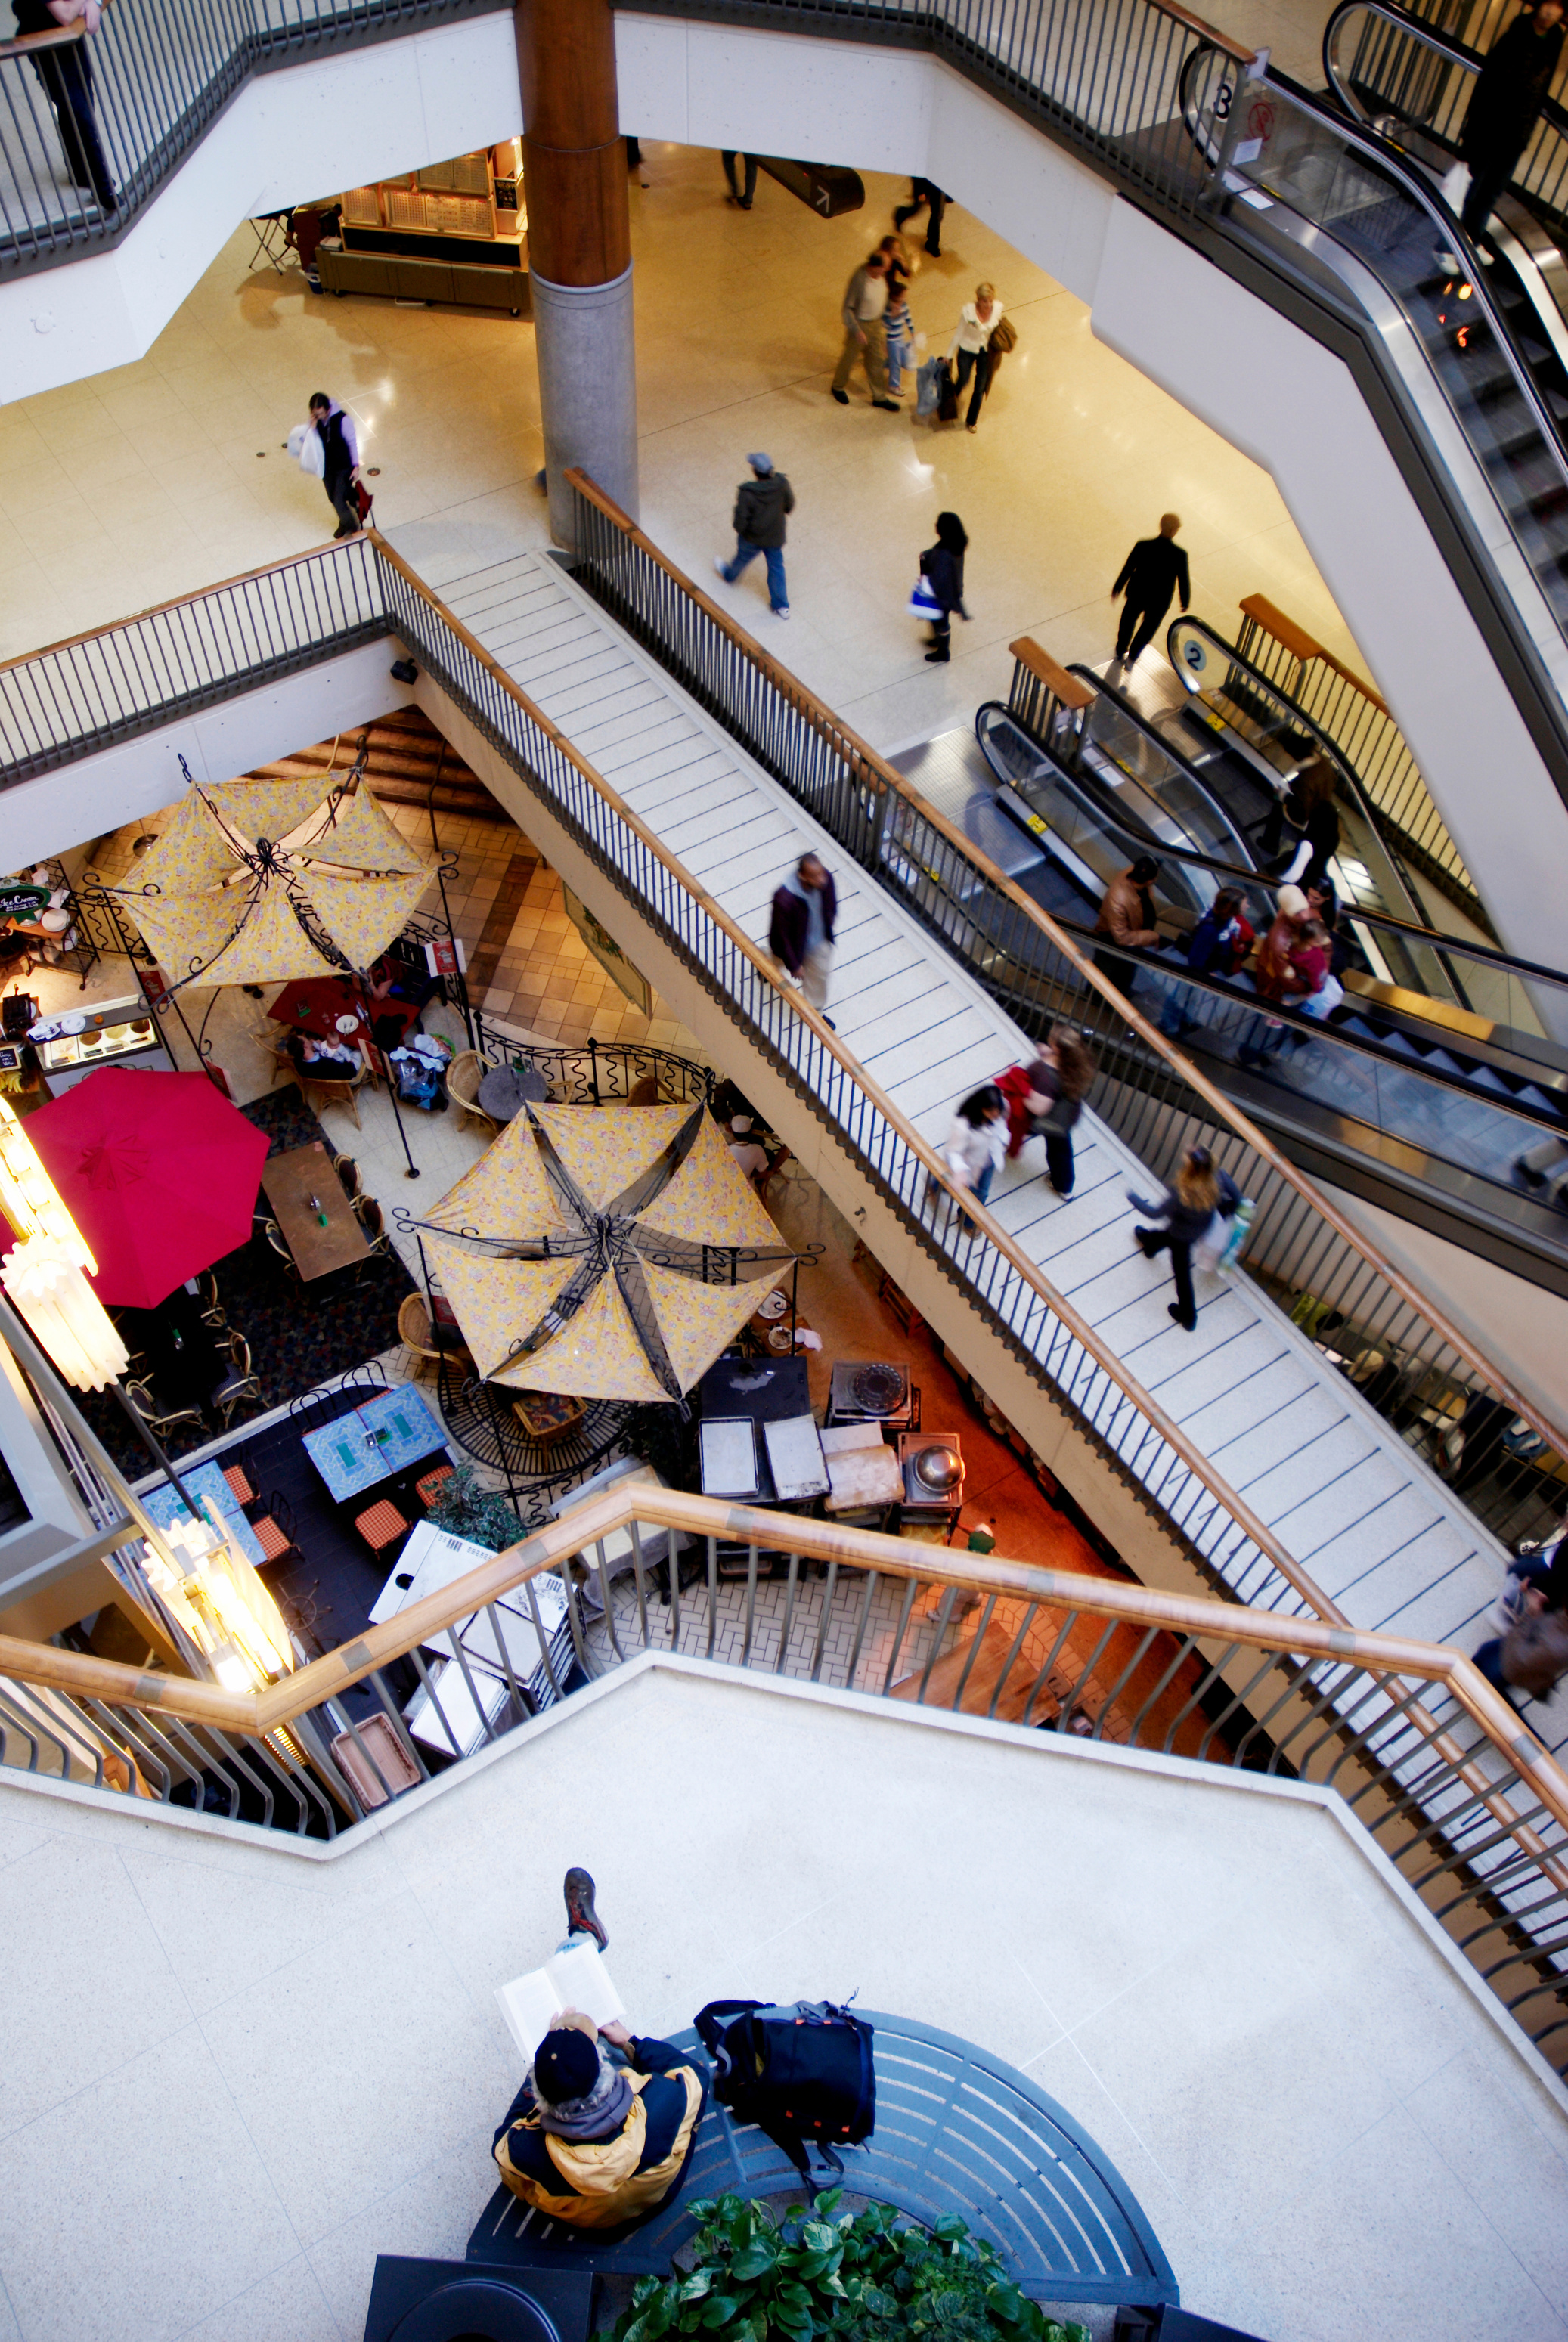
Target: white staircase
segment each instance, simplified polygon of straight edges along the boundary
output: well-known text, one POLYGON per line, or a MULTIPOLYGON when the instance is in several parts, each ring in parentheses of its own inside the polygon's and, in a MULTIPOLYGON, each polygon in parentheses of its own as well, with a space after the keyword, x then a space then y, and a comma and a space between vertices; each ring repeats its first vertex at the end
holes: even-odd
MULTIPOLYGON (((1198 1276, 1198 1329, 1189 1336, 1171 1321, 1169 1272, 1137 1252, 1127 1194, 1157 1192, 1144 1167, 1091 1115, 1076 1131, 1077 1181, 1070 1200, 1054 1196, 1035 1144, 1000 1174, 990 1200, 994 1214, 1355 1625, 1473 1648, 1503 1580, 1505 1556, 1458 1499, 1249 1279, 1198 1276)), ((644 654, 633 644, 548 555, 528 551, 456 575, 422 557, 421 572, 464 625, 748 936, 765 940, 772 892, 808 848, 834 870, 840 907, 830 1013, 843 1041, 927 1139, 944 1141, 959 1099, 1031 1050, 1004 1013, 644 654)), ((1250 1598, 1280 1601, 1281 1581, 1271 1572, 1271 1588, 1239 1587, 1250 1598)))

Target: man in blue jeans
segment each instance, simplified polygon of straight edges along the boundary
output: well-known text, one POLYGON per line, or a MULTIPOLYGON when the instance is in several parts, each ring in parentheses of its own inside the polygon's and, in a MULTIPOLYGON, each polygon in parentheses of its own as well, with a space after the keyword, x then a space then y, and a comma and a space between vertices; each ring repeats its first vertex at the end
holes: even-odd
POLYGON ((794 508, 793 491, 786 477, 775 470, 768 455, 755 452, 747 457, 754 477, 738 487, 733 519, 737 539, 736 554, 729 564, 715 555, 714 569, 726 583, 734 584, 759 553, 765 557, 771 608, 775 616, 784 619, 790 617, 783 552, 785 540, 785 517, 794 508))

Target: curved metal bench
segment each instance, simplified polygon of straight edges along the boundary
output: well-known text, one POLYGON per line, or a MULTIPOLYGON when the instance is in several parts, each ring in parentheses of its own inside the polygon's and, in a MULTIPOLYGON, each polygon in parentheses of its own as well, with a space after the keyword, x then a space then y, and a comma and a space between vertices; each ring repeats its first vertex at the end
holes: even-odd
MULTIPOLYGON (((876 2128, 864 2147, 844 2149, 844 2187, 857 2196, 889 2202, 925 2227, 952 2213, 997 2248, 1024 2292, 1044 2300, 1149 2307, 1180 2300, 1176 2279, 1134 2193, 1104 2152, 1062 2107, 1020 2073, 954 2036, 892 2016, 864 2010, 875 2030, 876 2128)), ((710 2097, 682 2194, 628 2233, 607 2241, 549 2218, 498 2187, 468 2240, 467 2258, 486 2264, 573 2267, 603 2274, 664 2273, 694 2231, 689 2203, 729 2192, 749 2198, 805 2193, 796 2169, 761 2131, 738 2126, 710 2097)), ((674 2036, 676 2046, 704 2062, 694 2033, 674 2036)))

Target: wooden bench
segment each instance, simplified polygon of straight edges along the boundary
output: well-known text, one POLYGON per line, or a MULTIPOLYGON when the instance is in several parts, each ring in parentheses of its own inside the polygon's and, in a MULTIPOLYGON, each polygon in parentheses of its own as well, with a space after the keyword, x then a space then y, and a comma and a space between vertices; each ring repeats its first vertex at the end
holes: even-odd
MULTIPOLYGON (((855 2196, 891 2203, 924 2227, 953 2213, 999 2250, 1022 2289, 1043 2301, 1150 2307, 1180 2300, 1175 2277, 1132 2190, 1100 2147, 1061 2107, 1020 2073, 957 2037, 898 2017, 865 2011, 875 2030, 876 2128, 864 2147, 844 2149, 844 2187, 855 2196)), ((730 2192, 747 2198, 804 2196, 797 2171, 762 2132, 738 2127, 710 2097, 682 2194, 630 2231, 605 2239, 551 2219, 498 2187, 468 2239, 467 2259, 493 2266, 574 2267, 601 2274, 664 2273, 694 2230, 689 2203, 730 2192)), ((675 2045, 704 2062, 694 2031, 674 2036, 675 2045)))

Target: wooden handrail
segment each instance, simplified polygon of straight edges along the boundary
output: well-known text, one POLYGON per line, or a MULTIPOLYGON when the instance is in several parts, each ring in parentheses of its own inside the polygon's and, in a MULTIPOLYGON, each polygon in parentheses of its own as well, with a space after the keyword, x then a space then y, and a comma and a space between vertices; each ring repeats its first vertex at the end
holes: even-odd
POLYGON ((1118 1016, 1164 1059, 1229 1127, 1391 1286, 1397 1296, 1485 1381, 1492 1391, 1536 1430, 1558 1454, 1568 1459, 1568 1429, 1559 1426, 1484 1356, 1476 1344, 1311 1180, 1289 1161, 1259 1127, 1108 980, 1053 917, 1012 881, 975 842, 921 795, 913 785, 816 699, 815 695, 732 621, 600 492, 589 475, 575 468, 565 475, 589 503, 606 514, 794 705, 824 738, 846 745, 881 781, 952 844, 1041 932, 1118 1016))
MULTIPOLYGON (((783 1540, 802 1557, 904 1580, 950 1585, 980 1596, 1021 1599, 1134 1626, 1297 1657, 1357 1666, 1387 1686, 1404 1676, 1443 1686, 1492 1743, 1497 1754, 1563 1827, 1568 1828, 1568 1774, 1466 1657, 1446 1647, 1230 1603, 1183 1596, 959 1550, 922 1547, 880 1533, 732 1504, 636 1480, 588 1498, 517 1545, 497 1553, 444 1588, 259 1693, 240 1693, 15 1637, 0 1637, 0 1677, 91 1700, 260 1738, 288 1726, 320 1705, 486 1606, 634 1524, 774 1547, 783 1540)), ((1493 1812, 1556 1877, 1562 1860, 1520 1824, 1501 1790, 1429 1719, 1425 1737, 1493 1812)))
POLYGON ((1319 661, 1349 684, 1382 715, 1392 716, 1386 703, 1368 683, 1261 594, 1244 597, 1238 606, 1243 614, 1295 657, 1304 662, 1319 661))
POLYGON ((907 1146, 933 1181, 950 1194, 982 1229, 992 1246, 1095 1361, 1275 1568, 1323 1618, 1344 1624, 1344 1615, 1283 1546, 1275 1535, 1213 1468, 1209 1459, 1126 1369, 1125 1365, 986 1208, 953 1186, 945 1165, 801 992, 784 988, 774 962, 756 946, 482 646, 375 531, 371 532, 377 551, 558 750, 744 956, 763 986, 780 996, 907 1146))
POLYGON ((1079 678, 1072 675, 1031 637, 1025 636, 1009 645, 1010 655, 1054 696, 1061 705, 1075 713, 1093 705, 1096 694, 1079 678))

